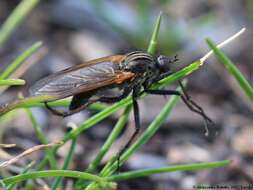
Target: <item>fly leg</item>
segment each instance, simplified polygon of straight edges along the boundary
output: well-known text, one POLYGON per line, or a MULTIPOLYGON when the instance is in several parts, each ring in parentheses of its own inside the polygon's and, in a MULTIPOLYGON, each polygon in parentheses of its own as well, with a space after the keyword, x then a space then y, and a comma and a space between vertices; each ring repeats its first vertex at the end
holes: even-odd
POLYGON ((92 95, 92 93, 84 93, 82 94, 78 94, 74 96, 73 97, 69 106, 68 111, 61 111, 53 108, 48 105, 48 102, 45 102, 45 104, 46 108, 54 114, 59 116, 66 117, 78 112, 86 108, 91 104, 95 102, 95 100, 91 100, 89 99, 92 95))
POLYGON ((204 120, 206 132, 206 135, 208 135, 208 129, 207 124, 209 123, 213 124, 214 122, 206 115, 204 111, 197 103, 193 101, 189 95, 187 93, 181 82, 179 82, 179 84, 182 89, 182 93, 178 91, 174 90, 155 90, 145 89, 144 91, 147 93, 157 95, 176 95, 181 97, 183 101, 190 110, 200 115, 204 120))
POLYGON ((140 126, 139 108, 137 100, 140 90, 140 89, 141 88, 137 87, 133 89, 133 94, 132 98, 133 104, 134 117, 135 125, 135 130, 134 132, 127 143, 125 145, 119 152, 117 158, 117 171, 119 171, 120 163, 120 158, 122 155, 129 147, 135 139, 137 136, 139 134, 141 125, 140 126))
POLYGON ((119 101, 127 97, 131 91, 132 88, 130 87, 126 88, 125 89, 121 95, 113 97, 101 97, 97 100, 104 103, 114 103, 119 101))

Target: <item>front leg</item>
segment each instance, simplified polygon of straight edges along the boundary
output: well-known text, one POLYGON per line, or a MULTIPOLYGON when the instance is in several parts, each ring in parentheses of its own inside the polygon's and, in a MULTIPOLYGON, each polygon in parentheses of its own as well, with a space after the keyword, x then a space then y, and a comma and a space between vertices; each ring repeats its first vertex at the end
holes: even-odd
POLYGON ((204 120, 205 124, 206 134, 208 135, 209 132, 208 131, 207 123, 209 123, 213 124, 213 121, 206 115, 204 111, 197 103, 193 101, 187 93, 182 84, 180 83, 181 88, 182 86, 182 94, 180 91, 172 90, 158 90, 144 89, 144 92, 151 94, 158 95, 175 95, 180 96, 183 101, 188 108, 192 111, 200 115, 204 120))

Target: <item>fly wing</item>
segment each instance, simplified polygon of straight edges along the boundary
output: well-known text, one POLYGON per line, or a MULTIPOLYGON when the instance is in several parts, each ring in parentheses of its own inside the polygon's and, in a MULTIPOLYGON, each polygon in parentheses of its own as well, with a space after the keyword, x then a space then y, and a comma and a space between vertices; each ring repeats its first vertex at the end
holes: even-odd
POLYGON ((119 62, 125 57, 119 55, 115 56, 107 57, 103 58, 72 67, 49 76, 40 80, 35 85, 30 88, 30 92, 32 96, 38 96, 43 95, 52 96, 55 100, 60 99, 74 95, 79 93, 84 92, 90 91, 96 89, 114 84, 120 84, 126 80, 130 79, 135 75, 130 72, 119 71, 119 62))

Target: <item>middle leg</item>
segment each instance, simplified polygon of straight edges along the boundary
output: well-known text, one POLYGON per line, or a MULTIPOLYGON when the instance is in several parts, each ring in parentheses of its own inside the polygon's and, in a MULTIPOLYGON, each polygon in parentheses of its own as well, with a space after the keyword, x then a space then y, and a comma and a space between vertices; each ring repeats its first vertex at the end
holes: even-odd
POLYGON ((135 129, 133 133, 128 141, 119 152, 118 154, 117 161, 118 167, 117 165, 117 170, 119 170, 120 164, 120 159, 122 155, 130 146, 133 142, 137 136, 139 134, 141 125, 140 124, 140 119, 139 114, 140 116, 138 103, 137 101, 138 95, 140 91, 140 88, 135 88, 134 90, 133 88, 133 93, 132 97, 133 105, 134 117, 135 125, 135 129))

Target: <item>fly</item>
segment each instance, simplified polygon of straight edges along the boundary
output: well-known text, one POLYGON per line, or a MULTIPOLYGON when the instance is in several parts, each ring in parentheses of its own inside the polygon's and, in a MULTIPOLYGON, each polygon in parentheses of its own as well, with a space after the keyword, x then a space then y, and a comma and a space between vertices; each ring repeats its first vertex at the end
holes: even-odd
POLYGON ((174 90, 158 90, 150 89, 151 85, 172 74, 170 67, 170 64, 178 60, 177 57, 171 58, 162 55, 158 56, 152 56, 145 52, 135 51, 124 55, 117 55, 100 58, 75 66, 69 68, 56 73, 40 80, 36 84, 30 88, 30 92, 31 96, 37 96, 44 95, 52 97, 51 101, 57 100, 72 96, 73 97, 67 111, 61 111, 53 108, 48 105, 48 102, 44 102, 46 107, 54 114, 65 117, 81 111, 86 108, 91 104, 96 102, 111 103, 117 102, 132 94, 133 109, 135 125, 135 130, 130 139, 120 152, 120 156, 129 146, 133 141, 139 132, 141 126, 140 125, 139 108, 137 100, 143 92, 155 95, 176 95, 181 97, 183 101, 190 110, 202 116, 206 124, 212 121, 205 113, 201 107, 190 98, 180 81, 179 84, 182 88, 182 92, 174 90), (109 96, 105 93, 115 88, 119 93, 114 96, 109 96))

